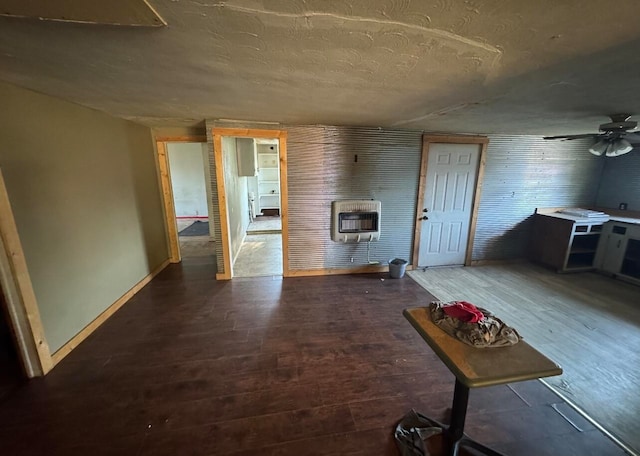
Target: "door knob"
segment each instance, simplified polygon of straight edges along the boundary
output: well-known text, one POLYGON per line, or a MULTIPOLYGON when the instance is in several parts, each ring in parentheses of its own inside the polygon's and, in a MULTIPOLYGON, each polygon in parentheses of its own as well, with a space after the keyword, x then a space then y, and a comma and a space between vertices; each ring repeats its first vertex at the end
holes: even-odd
POLYGON ((428 208, 424 208, 423 211, 424 213, 428 212, 428 208))
POLYGON ((421 220, 428 220, 428 216, 424 215, 426 216, 421 217, 421 220))

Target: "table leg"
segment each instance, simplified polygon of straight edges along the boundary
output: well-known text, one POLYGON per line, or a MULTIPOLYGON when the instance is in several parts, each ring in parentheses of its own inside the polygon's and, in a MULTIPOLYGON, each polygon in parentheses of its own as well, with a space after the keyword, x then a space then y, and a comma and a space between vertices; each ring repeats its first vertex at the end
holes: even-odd
POLYGON ((469 392, 469 388, 464 385, 456 379, 451 414, 450 424, 444 433, 447 444, 447 451, 449 456, 454 456, 457 454, 458 442, 464 437, 464 427, 468 402, 469 392))
POLYGON ((487 456, 503 456, 502 454, 477 442, 470 439, 464 435, 464 428, 469 395, 469 388, 456 379, 452 408, 451 412, 450 425, 443 430, 446 444, 446 454, 449 456, 457 456, 460 445, 470 447, 481 452, 487 456))

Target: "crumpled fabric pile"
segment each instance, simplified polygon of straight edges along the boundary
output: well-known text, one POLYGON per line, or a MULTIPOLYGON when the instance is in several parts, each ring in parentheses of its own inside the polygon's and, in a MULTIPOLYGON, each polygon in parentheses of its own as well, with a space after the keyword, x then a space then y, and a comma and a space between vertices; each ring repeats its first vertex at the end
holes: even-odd
POLYGON ((407 413, 397 425, 394 434, 397 446, 400 452, 401 456, 428 456, 431 454, 428 449, 427 440, 433 436, 442 433, 442 428, 425 416, 413 410, 407 413))
POLYGON ((465 301, 444 302, 436 301, 431 303, 429 307, 432 321, 446 332, 464 343, 478 348, 501 347, 514 345, 522 338, 515 329, 509 326, 500 319, 487 310, 465 301))

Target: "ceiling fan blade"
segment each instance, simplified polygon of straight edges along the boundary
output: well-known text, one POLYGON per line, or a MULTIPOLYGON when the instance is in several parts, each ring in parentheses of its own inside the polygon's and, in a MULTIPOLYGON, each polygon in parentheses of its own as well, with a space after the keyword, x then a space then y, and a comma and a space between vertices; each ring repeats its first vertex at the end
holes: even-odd
POLYGON ((597 134, 579 134, 577 135, 571 135, 551 136, 543 137, 543 139, 548 140, 553 140, 557 139, 570 140, 588 138, 596 138, 601 135, 597 134))
POLYGON ((624 138, 633 144, 639 144, 640 142, 640 131, 638 132, 629 132, 623 135, 624 138))

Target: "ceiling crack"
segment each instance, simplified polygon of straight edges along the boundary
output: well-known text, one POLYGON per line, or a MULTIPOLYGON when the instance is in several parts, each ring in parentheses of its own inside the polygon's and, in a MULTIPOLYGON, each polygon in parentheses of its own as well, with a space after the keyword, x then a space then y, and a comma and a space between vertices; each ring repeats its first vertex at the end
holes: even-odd
POLYGON ((493 53, 499 58, 502 54, 501 49, 486 43, 468 38, 449 31, 433 28, 423 26, 390 19, 376 19, 368 17, 343 15, 335 13, 331 13, 311 11, 300 13, 289 13, 265 10, 230 4, 226 2, 222 2, 211 4, 204 4, 197 2, 192 2, 202 6, 222 8, 238 12, 292 18, 296 19, 301 18, 308 19, 312 17, 325 17, 343 20, 353 22, 373 23, 385 25, 393 25, 429 33, 438 37, 474 47, 493 53))
MULTIPOLYGON (((475 106, 487 103, 489 99, 485 100, 471 102, 467 102, 445 107, 436 111, 430 112, 415 118, 400 120, 393 123, 392 126, 396 127, 404 125, 411 124, 429 119, 435 117, 440 117, 456 111, 475 106)), ((494 101, 503 97, 496 97, 490 100, 494 101)))

